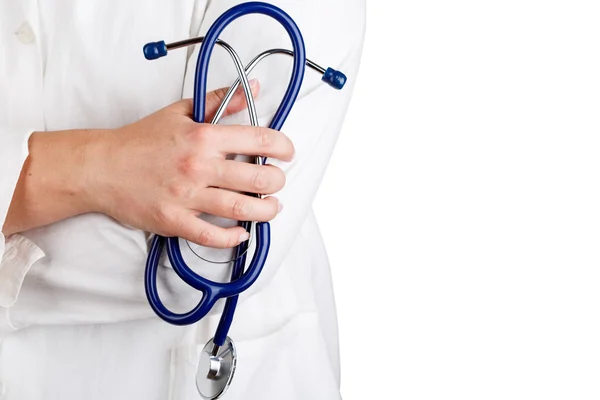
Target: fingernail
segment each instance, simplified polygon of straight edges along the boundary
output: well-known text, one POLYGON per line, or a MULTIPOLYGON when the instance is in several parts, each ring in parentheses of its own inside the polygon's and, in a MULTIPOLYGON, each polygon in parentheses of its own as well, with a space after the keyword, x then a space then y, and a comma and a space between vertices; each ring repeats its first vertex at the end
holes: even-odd
POLYGON ((244 232, 246 233, 241 234, 239 239, 239 243, 241 243, 248 240, 250 238, 250 234, 248 232, 244 232))
POLYGON ((281 212, 283 208, 283 204, 280 202, 278 202, 278 214, 281 213, 281 212))
POLYGON ((252 89, 255 89, 258 85, 258 79, 254 78, 249 81, 249 83, 252 89))

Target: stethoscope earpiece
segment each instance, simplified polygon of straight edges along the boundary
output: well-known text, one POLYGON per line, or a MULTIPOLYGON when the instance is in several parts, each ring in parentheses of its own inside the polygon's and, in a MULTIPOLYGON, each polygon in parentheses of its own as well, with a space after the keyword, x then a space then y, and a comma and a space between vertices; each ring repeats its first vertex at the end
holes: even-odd
POLYGON ((158 42, 151 42, 146 44, 143 49, 144 55, 147 60, 154 60, 163 57, 167 55, 167 47, 164 41, 160 41, 158 42))

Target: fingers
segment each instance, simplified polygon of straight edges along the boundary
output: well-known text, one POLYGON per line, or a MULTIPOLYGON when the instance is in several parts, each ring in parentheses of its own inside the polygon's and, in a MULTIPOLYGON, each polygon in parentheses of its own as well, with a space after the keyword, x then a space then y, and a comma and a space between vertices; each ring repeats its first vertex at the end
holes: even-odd
POLYGON ((209 188, 206 193, 210 201, 201 206, 202 211, 225 218, 240 221, 253 221, 264 222, 269 221, 276 217, 281 208, 278 200, 273 197, 269 197, 262 199, 218 188, 209 188))
MULTIPOLYGON (((211 199, 210 203, 202 207, 204 212, 239 221, 268 221, 274 218, 282 208, 276 198, 271 197, 260 199, 221 189, 211 188, 209 195, 211 199)), ((223 228, 209 223, 197 217, 195 212, 184 212, 175 218, 180 221, 177 236, 203 246, 217 248, 231 248, 249 239, 249 234, 241 227, 223 228)))
POLYGON ((279 168, 272 165, 260 165, 230 160, 223 160, 215 163, 215 173, 211 181, 208 182, 209 185, 225 189, 229 189, 244 192, 260 194, 270 194, 278 192, 284 187, 286 180, 285 173, 279 168))
MULTIPOLYGON (((221 88, 207 94, 206 100, 205 117, 205 122, 211 122, 219 107, 228 92, 229 88, 221 88)), ((240 85, 231 99, 227 107, 223 116, 234 114, 243 110, 247 107, 245 96, 242 86, 240 85)), ((183 99, 169 106, 177 113, 185 115, 191 118, 193 117, 193 99, 189 98, 187 99, 183 99)), ((260 85, 257 79, 254 79, 249 81, 253 97, 256 98, 260 90, 260 85)))
POLYGON ((231 248, 236 246, 249 238, 249 234, 241 227, 224 228, 216 226, 200 219, 194 214, 185 212, 179 218, 186 223, 180 225, 181 232, 177 236, 189 241, 203 246, 217 248, 231 248))
POLYGON ((267 128, 261 127, 233 125, 229 126, 225 125, 210 125, 211 134, 218 143, 218 148, 224 155, 235 154, 253 156, 260 156, 274 158, 284 161, 291 161, 294 155, 295 150, 291 140, 286 135, 281 132, 267 128))
MULTIPOLYGON (((211 122, 218 109, 226 95, 229 89, 230 88, 221 88, 209 93, 207 96, 206 101, 205 122, 211 122)), ((247 105, 243 88, 240 84, 234 95, 230 101, 223 116, 234 114, 243 110, 247 107, 247 105)), ((258 95, 260 88, 258 80, 254 79, 249 82, 254 99, 258 95)))

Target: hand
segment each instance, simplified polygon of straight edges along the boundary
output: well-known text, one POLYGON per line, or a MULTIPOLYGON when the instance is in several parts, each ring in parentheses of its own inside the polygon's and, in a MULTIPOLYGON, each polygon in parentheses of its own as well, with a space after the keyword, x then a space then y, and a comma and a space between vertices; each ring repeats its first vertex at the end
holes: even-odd
MULTIPOLYGON (((279 201, 273 197, 261 199, 234 192, 272 194, 282 189, 285 183, 285 176, 282 170, 272 165, 258 165, 225 159, 231 154, 264 156, 290 162, 294 153, 292 142, 281 132, 259 127, 198 124, 192 120, 192 101, 188 99, 177 102, 135 123, 116 130, 103 132, 91 143, 88 152, 92 168, 89 187, 94 191, 87 196, 95 202, 94 208, 130 226, 165 236, 177 236, 205 246, 221 248, 232 247, 249 238, 247 232, 242 227, 222 228, 202 220, 197 216, 203 212, 230 219, 246 221, 268 221, 274 218, 280 209, 279 201)), ((210 121, 225 93, 224 89, 208 94, 206 120, 210 121)), ((238 92, 231 101, 227 113, 233 113, 245 109, 245 101, 242 93, 238 92)), ((258 93, 258 83, 253 84, 253 94, 258 93)))

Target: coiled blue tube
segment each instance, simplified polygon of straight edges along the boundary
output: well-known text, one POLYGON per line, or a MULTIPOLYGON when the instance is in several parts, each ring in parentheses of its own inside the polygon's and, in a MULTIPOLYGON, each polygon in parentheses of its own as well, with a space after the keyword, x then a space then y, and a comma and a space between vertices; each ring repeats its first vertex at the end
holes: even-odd
MULTIPOLYGON (((256 250, 247 270, 243 272, 246 256, 237 257, 232 270, 232 280, 228 283, 213 282, 194 273, 183 260, 179 244, 179 238, 174 237, 168 238, 156 235, 153 240, 146 266, 145 283, 148 300, 152 308, 159 317, 168 322, 177 325, 186 325, 195 323, 204 317, 219 299, 228 298, 214 341, 216 345, 222 345, 226 337, 233 318, 238 295, 252 285, 259 276, 266 261, 270 245, 270 225, 266 223, 256 223, 256 250), (162 303, 157 293, 156 280, 159 259, 165 241, 170 262, 178 276, 189 285, 204 293, 197 307, 187 313, 177 314, 170 311, 162 303)), ((305 48, 301 32, 291 17, 282 10, 270 4, 261 2, 250 2, 238 5, 227 11, 216 20, 207 33, 200 49, 196 68, 194 94, 194 120, 200 123, 204 122, 206 103, 207 77, 210 58, 218 37, 227 26, 236 19, 247 14, 262 14, 274 18, 285 28, 292 42, 294 54, 293 71, 284 97, 269 127, 276 130, 280 130, 288 116, 298 96, 304 76, 306 61, 305 48)), ((239 246, 236 255, 242 254, 239 246)))

